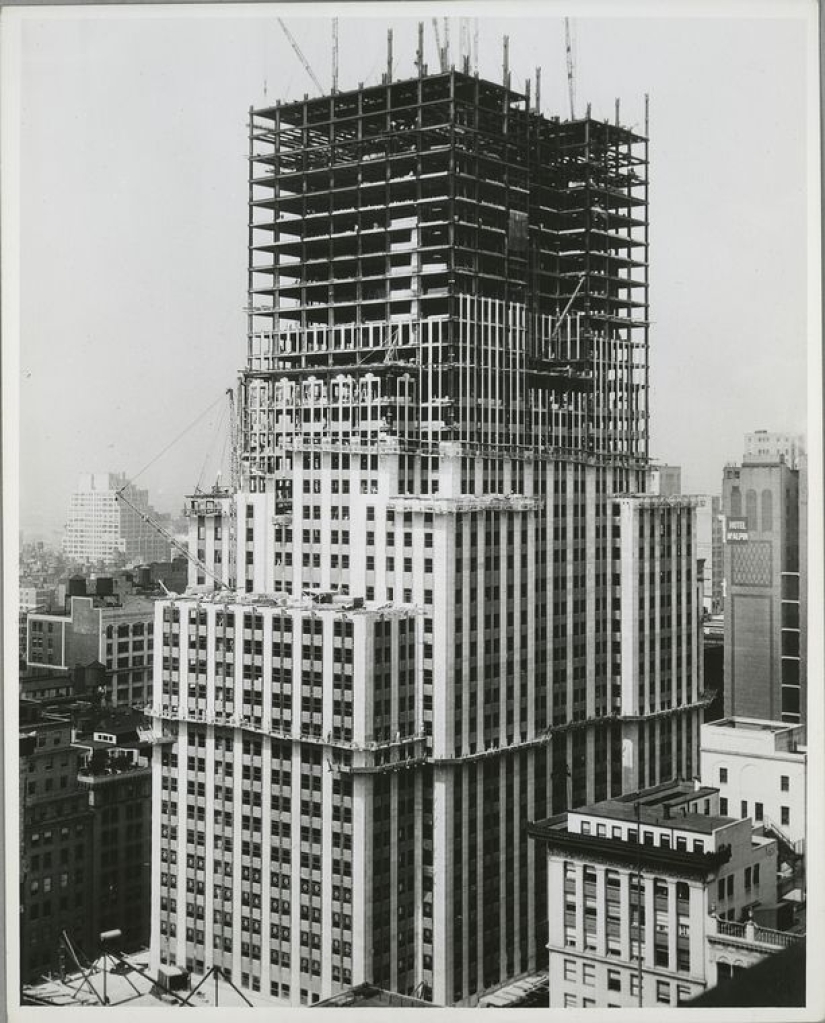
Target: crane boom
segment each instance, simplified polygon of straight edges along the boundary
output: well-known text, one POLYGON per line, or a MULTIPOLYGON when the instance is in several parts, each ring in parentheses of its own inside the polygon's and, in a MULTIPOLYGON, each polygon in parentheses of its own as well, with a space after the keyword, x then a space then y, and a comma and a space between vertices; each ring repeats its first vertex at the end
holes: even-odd
POLYGON ((565 17, 565 32, 566 54, 566 60, 571 121, 575 119, 575 86, 573 56, 572 51, 570 25, 570 19, 565 17))
POLYGON ((435 38, 440 70, 444 71, 444 63, 440 36, 440 32, 437 18, 434 17, 431 19, 435 38))
POLYGON ((339 64, 339 41, 338 18, 336 17, 332 19, 332 92, 336 94, 338 90, 339 64))
POLYGON ((240 468, 239 459, 238 428, 234 392, 232 388, 227 388, 226 392, 229 400, 229 422, 230 444, 230 482, 232 493, 237 492, 240 488, 240 468))
POLYGON ((284 22, 281 18, 277 18, 278 23, 286 36, 302 65, 312 80, 317 89, 323 94, 324 90, 294 38, 284 22))
POLYGON ((574 301, 585 282, 586 277, 586 273, 582 272, 579 277, 579 280, 561 315, 558 317, 556 325, 551 334, 550 341, 552 342, 558 334, 565 319, 574 301))
POLYGON ((216 583, 219 588, 228 589, 227 584, 213 572, 199 559, 191 552, 187 546, 179 541, 167 530, 148 514, 133 503, 124 493, 125 486, 115 492, 116 499, 122 501, 144 521, 164 537, 167 542, 216 583))

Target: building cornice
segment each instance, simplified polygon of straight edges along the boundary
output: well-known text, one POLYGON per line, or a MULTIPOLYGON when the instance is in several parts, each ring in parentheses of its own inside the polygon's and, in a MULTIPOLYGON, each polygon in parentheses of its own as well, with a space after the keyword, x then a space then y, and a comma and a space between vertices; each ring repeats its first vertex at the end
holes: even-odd
POLYGON ((616 839, 602 838, 570 832, 559 824, 559 816, 546 821, 528 824, 527 832, 530 837, 545 844, 549 850, 584 860, 610 863, 628 866, 638 871, 642 869, 658 873, 667 872, 686 877, 705 879, 717 872, 731 858, 731 847, 725 844, 718 850, 706 853, 697 853, 653 846, 616 839))

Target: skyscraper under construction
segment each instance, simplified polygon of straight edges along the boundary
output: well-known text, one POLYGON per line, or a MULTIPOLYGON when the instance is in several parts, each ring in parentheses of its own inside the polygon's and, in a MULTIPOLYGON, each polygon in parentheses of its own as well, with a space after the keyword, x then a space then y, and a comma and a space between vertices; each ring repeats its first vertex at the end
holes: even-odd
POLYGON ((190 499, 191 542, 204 570, 192 569, 190 593, 158 604, 153 713, 167 738, 155 749, 153 964, 224 968, 240 987, 304 1005, 364 981, 443 1004, 475 1005, 482 993, 541 966, 547 934, 544 868, 524 830, 530 820, 695 771, 702 702, 695 516, 691 499, 648 496, 648 142, 617 122, 547 119, 526 96, 463 71, 416 77, 249 112, 249 346, 239 385, 237 490, 190 499))

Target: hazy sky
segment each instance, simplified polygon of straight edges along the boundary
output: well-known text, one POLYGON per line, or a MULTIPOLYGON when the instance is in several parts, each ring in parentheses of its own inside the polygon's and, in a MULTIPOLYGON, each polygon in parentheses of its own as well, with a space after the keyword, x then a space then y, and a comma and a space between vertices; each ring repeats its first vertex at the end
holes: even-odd
MULTIPOLYGON (((52 19, 30 8, 21 33, 20 132, 20 274, 21 526, 60 529, 78 472, 99 470, 135 473, 232 384, 245 357, 247 230, 247 107, 316 91, 269 8, 181 8, 170 17, 156 10, 62 11, 52 19)), ((642 128, 644 93, 651 103, 651 303, 652 455, 682 465, 686 491, 718 491, 723 462, 741 458, 743 433, 756 428, 805 429, 806 345, 806 27, 800 18, 601 18, 575 17, 577 114, 591 101, 594 117, 613 117, 615 97, 622 99, 622 121, 642 128)), ((559 18, 515 16, 479 18, 480 74, 501 80, 501 35, 509 32, 514 87, 541 65, 543 112, 568 115, 563 24, 559 18)), ((417 19, 373 6, 368 19, 349 16, 340 13, 340 88, 378 81, 385 67, 386 28, 394 27, 395 76, 412 77, 417 19)), ((202 474, 210 485, 220 460, 222 436, 211 453, 223 402, 139 479, 158 508, 175 511, 202 474)), ((326 90, 331 79, 330 19, 304 16, 287 22, 326 90)), ((435 67, 434 32, 426 16, 427 60, 435 67)), ((458 20, 453 18, 451 40, 458 43, 458 20)))

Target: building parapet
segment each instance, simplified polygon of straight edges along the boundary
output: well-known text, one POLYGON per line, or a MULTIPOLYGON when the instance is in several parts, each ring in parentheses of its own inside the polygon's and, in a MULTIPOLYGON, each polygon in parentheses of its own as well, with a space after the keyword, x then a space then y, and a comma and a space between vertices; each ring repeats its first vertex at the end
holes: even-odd
POLYGON ((223 490, 200 494, 188 495, 184 498, 184 516, 216 514, 223 512, 227 502, 234 496, 227 488, 223 490))
POLYGON ((83 767, 78 773, 78 782, 92 788, 111 784, 127 778, 131 779, 151 776, 152 770, 150 765, 140 765, 129 768, 107 770, 100 773, 93 773, 83 767))
POLYGON ((334 612, 342 614, 367 614, 400 617, 423 613, 423 609, 414 604, 387 602, 366 602, 363 597, 326 591, 306 591, 301 595, 270 593, 247 593, 223 589, 156 598, 171 607, 179 605, 213 605, 225 608, 239 607, 248 610, 277 608, 290 611, 325 612, 334 612))
POLYGON ((709 930, 708 938, 711 943, 766 946, 776 949, 785 948, 805 942, 807 937, 803 934, 775 930, 757 925, 751 920, 741 923, 723 920, 714 915, 711 918, 711 926, 713 930, 709 930))
MULTIPOLYGON (((386 740, 372 740, 361 743, 337 737, 329 733, 325 737, 304 731, 297 733, 273 726, 266 727, 262 720, 236 714, 229 715, 218 711, 211 712, 196 710, 174 705, 147 705, 143 711, 149 717, 195 724, 207 724, 221 727, 236 728, 269 736, 285 741, 309 743, 352 751, 368 753, 403 747, 426 741, 429 736, 423 731, 386 740)), ((170 737, 162 734, 148 741, 163 741, 170 737)))
POLYGON ((609 495, 612 501, 627 501, 642 507, 684 507, 693 508, 706 506, 706 497, 702 495, 669 495, 665 496, 646 494, 621 493, 609 495))
POLYGON ((449 498, 425 497, 392 497, 387 501, 388 508, 403 512, 426 512, 436 514, 452 514, 492 510, 515 511, 522 512, 539 510, 545 505, 542 498, 514 494, 510 495, 491 494, 480 496, 465 496, 449 498))

